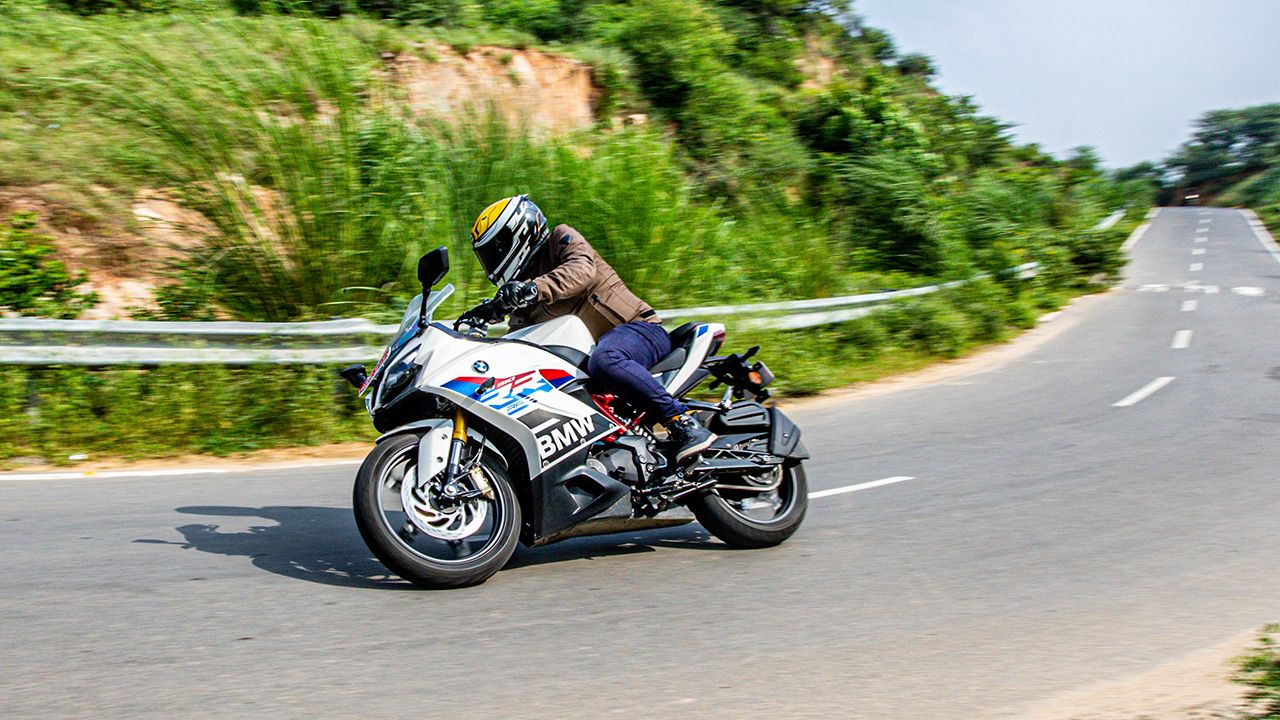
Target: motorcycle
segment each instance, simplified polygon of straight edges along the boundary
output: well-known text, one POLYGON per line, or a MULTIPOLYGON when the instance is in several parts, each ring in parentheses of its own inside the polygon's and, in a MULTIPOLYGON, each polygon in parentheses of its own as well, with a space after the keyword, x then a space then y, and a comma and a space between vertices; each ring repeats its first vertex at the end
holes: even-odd
POLYGON ((435 289, 448 273, 448 252, 443 246, 421 257, 417 269, 424 292, 411 300, 399 328, 372 372, 358 364, 340 372, 360 393, 380 437, 358 471, 352 499, 358 528, 369 549, 390 571, 418 585, 436 589, 481 584, 508 563, 519 541, 532 548, 572 537, 674 526, 696 521, 731 547, 758 548, 781 544, 799 528, 808 506, 803 460, 809 457, 798 428, 780 409, 764 406, 773 376, 764 363, 752 360, 758 346, 740 354, 716 355, 726 335, 722 324, 691 321, 670 332, 673 351, 648 370, 676 397, 684 401, 719 438, 697 458, 682 465, 673 462, 675 445, 655 419, 592 381, 585 369, 595 341, 580 319, 568 315, 490 339, 488 328, 513 310, 488 299, 451 325, 433 320, 433 314, 454 291, 452 284, 435 289), (718 404, 686 397, 708 378, 725 389, 718 404))

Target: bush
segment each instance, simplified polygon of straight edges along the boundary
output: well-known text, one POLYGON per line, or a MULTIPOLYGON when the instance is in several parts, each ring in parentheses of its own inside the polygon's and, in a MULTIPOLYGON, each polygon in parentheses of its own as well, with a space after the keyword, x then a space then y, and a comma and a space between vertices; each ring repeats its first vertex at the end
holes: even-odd
POLYGON ((864 317, 837 326, 838 341, 845 351, 857 358, 867 360, 873 360, 880 357, 890 343, 889 335, 882 324, 876 321, 875 317, 864 317))
POLYGON ((1280 719, 1280 624, 1273 624, 1266 627, 1259 636, 1258 646, 1239 660, 1238 669, 1235 681, 1249 687, 1246 697, 1252 704, 1252 713, 1247 717, 1259 720, 1273 720, 1280 719))
POLYGON ((336 368, 311 366, 232 368, 216 366, 167 366, 147 369, 117 368, 106 370, 49 367, 0 369, 0 461, 25 456, 37 456, 53 462, 64 462, 69 455, 80 453, 130 458, 171 455, 195 452, 222 454, 273 447, 368 439, 376 436, 353 390, 336 376, 336 368))
POLYGON ((80 293, 77 289, 87 281, 83 271, 72 275, 62 262, 54 258, 55 251, 50 238, 35 233, 36 217, 33 213, 17 213, 11 217, 8 224, 0 224, 0 309, 23 315, 60 318, 73 318, 96 303, 96 294, 80 293))
POLYGON ((1088 230, 1074 234, 1067 240, 1066 246, 1071 254, 1071 261, 1075 267, 1077 275, 1089 278, 1096 276, 1107 279, 1117 276, 1126 259, 1121 247, 1122 243, 1112 231, 1088 230))
POLYGON ((947 292, 947 298, 954 308, 969 319, 970 340, 978 342, 992 342, 1004 336, 1007 326, 1018 323, 1008 310, 1013 300, 992 279, 978 279, 947 292))

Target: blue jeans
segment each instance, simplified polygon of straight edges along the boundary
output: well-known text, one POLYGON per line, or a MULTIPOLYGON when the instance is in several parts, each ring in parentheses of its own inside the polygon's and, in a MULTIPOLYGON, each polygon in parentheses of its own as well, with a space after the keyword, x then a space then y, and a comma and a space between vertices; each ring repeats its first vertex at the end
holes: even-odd
POLYGON ((592 378, 601 381, 618 395, 642 410, 656 413, 662 422, 678 415, 687 412, 688 408, 670 395, 647 370, 672 351, 670 339, 666 331, 657 323, 632 322, 614 328, 601 336, 590 358, 588 372, 592 378))

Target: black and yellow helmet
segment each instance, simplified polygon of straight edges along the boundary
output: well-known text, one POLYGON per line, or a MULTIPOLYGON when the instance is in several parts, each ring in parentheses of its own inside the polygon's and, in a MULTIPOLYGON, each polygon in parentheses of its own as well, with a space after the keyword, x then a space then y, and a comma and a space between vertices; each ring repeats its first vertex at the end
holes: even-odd
POLYGON ((549 236, 547 221, 541 210, 525 194, 500 200, 487 207, 476 220, 471 231, 473 248, 490 281, 498 286, 518 276, 533 255, 543 244, 549 236))

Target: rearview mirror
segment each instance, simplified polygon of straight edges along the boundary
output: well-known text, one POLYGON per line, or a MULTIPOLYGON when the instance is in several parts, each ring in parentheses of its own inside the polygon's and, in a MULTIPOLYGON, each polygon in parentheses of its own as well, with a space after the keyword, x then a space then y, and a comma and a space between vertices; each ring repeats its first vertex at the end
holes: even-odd
POLYGON ((418 278, 423 288, 424 295, 428 293, 434 285, 444 278, 449 269, 448 251, 446 247, 441 246, 423 255, 419 260, 417 272, 418 278))

